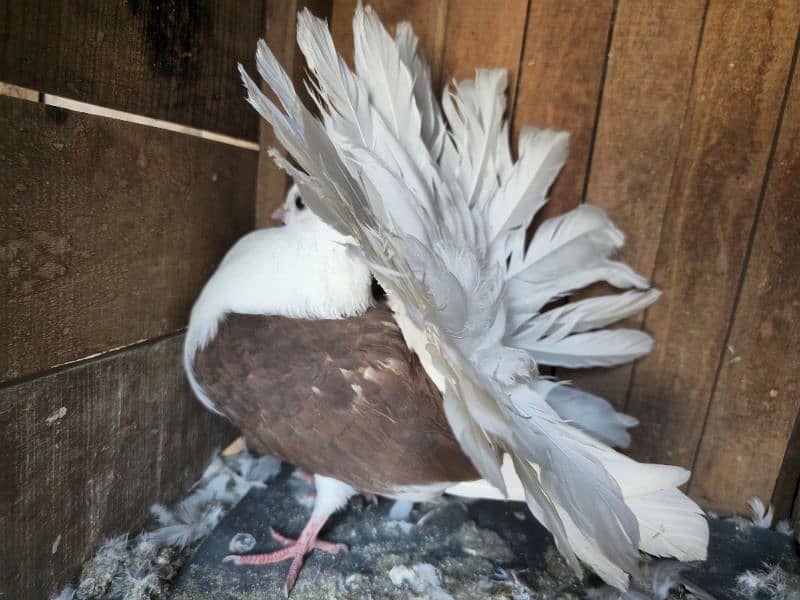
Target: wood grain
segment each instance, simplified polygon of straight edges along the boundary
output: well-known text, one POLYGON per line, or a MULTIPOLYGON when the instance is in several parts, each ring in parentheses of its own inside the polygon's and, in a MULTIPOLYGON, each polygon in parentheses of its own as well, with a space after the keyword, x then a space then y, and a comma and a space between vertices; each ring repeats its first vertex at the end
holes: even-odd
POLYGON ((253 140, 257 139, 258 128, 255 114, 245 101, 236 65, 239 61, 252 68, 256 41, 262 34, 264 0, 225 0, 217 2, 183 3, 176 0, 112 0, 105 2, 66 2, 0 0, 0 80, 52 94, 253 140))
POLYGON ((529 125, 567 131, 571 134, 570 153, 567 163, 551 190, 550 199, 537 221, 559 214, 578 205, 583 193, 602 82, 610 29, 612 25, 613 0, 590 2, 580 0, 544 0, 531 2, 519 76, 519 83, 513 122, 513 135, 515 142, 523 125, 529 125))
MULTIPOLYGON (((448 6, 448 0, 374 0, 369 3, 377 12, 384 26, 393 34, 396 23, 402 21, 410 22, 419 39, 419 44, 430 67, 435 89, 439 90, 448 6)), ((358 0, 333 0, 331 23, 331 31, 340 54, 352 65, 353 50, 352 20, 358 0)))
MULTIPOLYGON (((728 339, 719 377, 712 399, 689 490, 699 500, 724 512, 745 512, 747 499, 755 495, 766 501, 772 497, 790 441, 800 408, 800 243, 800 83, 796 74, 785 112, 765 195, 758 219, 751 253, 728 339)), ((800 479, 800 465, 786 463, 786 486, 794 492, 800 479)), ((792 501, 785 498, 780 508, 785 514, 792 501)))
POLYGON ((787 80, 800 18, 800 4, 791 0, 732 3, 712 0, 709 6, 690 99, 656 261, 654 283, 666 293, 649 311, 644 322, 657 341, 654 352, 636 365, 628 411, 642 421, 631 451, 639 459, 692 466, 701 435, 743 266, 787 80))
POLYGON ((528 0, 513 0, 501 2, 481 0, 462 0, 449 3, 442 71, 442 81, 445 85, 454 78, 458 80, 474 77, 475 68, 502 68, 508 71, 509 78, 508 97, 509 116, 514 105, 517 76, 525 32, 525 24, 528 7, 528 0))
POLYGON ((42 378, 0 390, 0 460, 3 484, 0 528, 4 532, 2 589, 11 598, 45 598, 76 576, 81 562, 106 538, 140 526, 152 502, 171 501, 182 495, 209 462, 213 449, 222 446, 236 435, 224 420, 207 412, 191 395, 181 365, 182 336, 143 345, 42 378))
MULTIPOLYGON (((301 84, 305 69, 305 61, 296 43, 296 17, 298 11, 307 8, 317 17, 326 18, 330 17, 331 0, 267 0, 265 32, 265 40, 287 72, 291 75, 299 94, 306 100, 306 106, 312 108, 305 87, 301 84)), ((259 119, 259 143, 261 150, 258 163, 255 218, 257 227, 273 226, 278 223, 271 218, 272 212, 282 204, 290 184, 290 178, 281 170, 267 154, 268 149, 273 147, 282 149, 269 124, 264 119, 259 119)), ((267 85, 261 84, 265 91, 267 85)))
MULTIPOLYGON (((603 207, 614 221, 626 234, 626 244, 618 256, 647 278, 652 275, 661 232, 661 227, 674 170, 703 20, 705 2, 698 0, 659 0, 651 2, 620 0, 617 11, 596 137, 592 152, 591 168, 585 200, 603 207)), ((557 370, 559 377, 573 380, 577 386, 606 398, 620 410, 625 406, 632 370, 631 364, 608 369, 557 370)), ((624 327, 641 328, 643 315, 619 323, 624 327)))
POLYGON ((251 228, 257 156, 255 152, 176 133, 68 111, 12 98, 0 98, 0 195, 0 305, 0 381, 22 377, 94 354, 184 328, 190 306, 216 263, 236 238, 251 228))

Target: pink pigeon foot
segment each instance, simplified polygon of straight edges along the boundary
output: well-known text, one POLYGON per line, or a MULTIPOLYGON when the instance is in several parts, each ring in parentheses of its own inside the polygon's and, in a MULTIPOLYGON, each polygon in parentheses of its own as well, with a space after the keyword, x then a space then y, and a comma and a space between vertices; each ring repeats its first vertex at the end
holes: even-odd
POLYGON ((347 545, 322 541, 317 537, 327 518, 320 520, 310 519, 296 541, 271 530, 271 534, 276 541, 284 547, 280 550, 269 553, 250 555, 227 555, 222 562, 232 562, 236 565, 260 565, 277 563, 288 559, 292 560, 283 590, 286 597, 294 586, 306 554, 315 549, 334 555, 347 550, 347 545))

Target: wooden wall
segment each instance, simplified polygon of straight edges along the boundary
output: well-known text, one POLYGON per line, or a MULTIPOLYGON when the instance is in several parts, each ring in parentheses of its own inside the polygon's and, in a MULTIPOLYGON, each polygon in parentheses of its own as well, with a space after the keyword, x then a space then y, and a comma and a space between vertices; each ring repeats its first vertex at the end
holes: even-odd
POLYGON ((254 225, 258 120, 244 101, 236 65, 239 60, 251 66, 256 41, 263 33, 265 3, 261 0, 190 3, 152 1, 68 2, 0 0, 0 82, 25 87, 22 91, 3 86, 0 101, 0 481, 0 596, 11 598, 45 598, 75 576, 83 559, 104 539, 138 526, 152 503, 175 500, 198 477, 214 450, 232 439, 233 432, 192 398, 181 367, 182 333, 192 301, 230 243, 254 225))
MULTIPOLYGON (((643 315, 625 325, 646 328, 657 339, 654 353, 630 367, 556 373, 604 396, 641 420, 631 452, 638 459, 679 464, 694 470, 688 491, 706 507, 726 513, 746 512, 745 500, 754 495, 774 502, 781 516, 789 514, 800 477, 800 139, 800 87, 797 52, 800 5, 796 0, 425 0, 373 0, 385 23, 406 19, 413 23, 440 83, 469 76, 477 66, 509 69, 514 135, 526 123, 567 130, 573 135, 570 159, 554 187, 544 216, 552 216, 588 200, 605 208, 629 236, 621 256, 665 291, 662 299, 643 315)), ((332 27, 338 43, 350 53, 352 46, 350 20, 357 0, 333 0, 332 27)))
MULTIPOLYGON (((243 101, 235 63, 251 67, 256 38, 264 36, 296 79, 304 69, 293 40, 296 9, 304 5, 329 18, 338 43, 349 55, 354 0, 229 0, 189 3, 149 0, 56 2, 0 0, 0 82, 26 88, 0 91, 0 304, 0 502, 0 590, 11 597, 44 597, 74 575, 76 567, 100 540, 136 525, 152 501, 174 499, 197 474, 212 449, 231 433, 190 399, 178 359, 189 304, 229 244, 254 224, 265 224, 286 189, 286 180, 258 150, 276 142, 243 101), (97 107, 124 112, 91 114, 97 107)), ((800 4, 793 0, 374 0, 386 23, 409 19, 419 34, 438 85, 482 66, 509 69, 513 135, 526 123, 571 131, 571 159, 553 188, 545 218, 587 201, 602 205, 629 235, 622 256, 666 292, 656 306, 626 325, 648 329, 657 341, 655 352, 632 367, 556 373, 603 395, 641 420, 631 452, 636 458, 681 464, 695 471, 688 489, 704 506, 723 512, 743 512, 751 494, 773 502, 784 516, 795 501, 800 473, 800 88, 796 69, 800 4)))

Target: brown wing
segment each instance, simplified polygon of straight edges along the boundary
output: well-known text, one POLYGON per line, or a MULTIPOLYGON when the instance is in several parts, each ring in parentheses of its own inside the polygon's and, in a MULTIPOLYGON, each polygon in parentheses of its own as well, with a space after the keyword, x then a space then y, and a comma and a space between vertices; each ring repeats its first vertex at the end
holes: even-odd
POLYGON ((373 308, 362 316, 338 320, 305 320, 280 317, 231 314, 221 324, 216 338, 194 358, 195 376, 216 406, 244 433, 250 445, 257 451, 281 457, 307 471, 333 477, 364 491, 390 495, 397 487, 479 479, 479 475, 457 445, 443 413, 441 395, 428 378, 415 355, 410 353, 388 307, 373 308))

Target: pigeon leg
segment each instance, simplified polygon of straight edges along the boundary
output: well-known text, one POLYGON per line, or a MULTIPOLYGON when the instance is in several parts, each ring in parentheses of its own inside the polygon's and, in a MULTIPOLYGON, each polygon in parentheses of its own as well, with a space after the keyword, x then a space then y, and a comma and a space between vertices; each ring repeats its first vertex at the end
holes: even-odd
POLYGON ((275 552, 251 555, 229 555, 224 558, 223 562, 232 562, 236 565, 259 565, 270 564, 292 559, 284 588, 284 596, 288 595, 295 583, 306 554, 316 549, 332 554, 337 554, 346 549, 346 545, 327 542, 318 539, 318 535, 330 516, 344 505, 350 497, 357 493, 353 488, 337 480, 317 475, 315 479, 317 490, 314 507, 311 516, 297 540, 290 539, 272 530, 272 536, 283 548, 275 552))
POLYGON ((405 500, 396 500, 389 512, 388 517, 390 520, 397 521, 410 521, 410 517, 413 506, 412 502, 405 500))
POLYGON ((304 472, 298 469, 292 474, 299 479, 306 482, 308 484, 313 486, 315 482, 314 479, 315 476, 312 474, 304 472))

